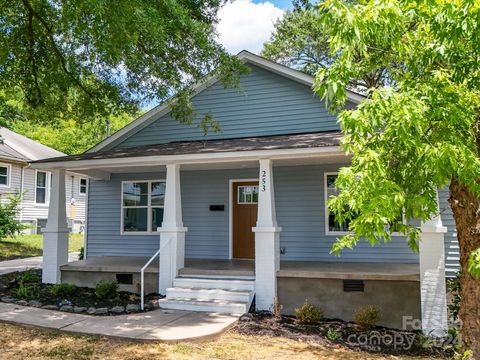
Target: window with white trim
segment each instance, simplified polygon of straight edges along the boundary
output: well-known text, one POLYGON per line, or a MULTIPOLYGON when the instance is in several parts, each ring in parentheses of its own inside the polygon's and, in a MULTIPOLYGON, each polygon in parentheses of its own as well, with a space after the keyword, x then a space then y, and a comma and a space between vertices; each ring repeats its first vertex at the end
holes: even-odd
POLYGON ((325 173, 325 189, 324 187, 325 195, 325 199, 326 229, 326 234, 340 234, 349 232, 349 221, 347 220, 340 224, 335 218, 335 214, 329 212, 327 204, 330 197, 338 195, 339 191, 335 186, 335 182, 338 176, 338 173, 325 173))
POLYGON ((80 178, 79 185, 79 194, 81 195, 85 195, 87 192, 87 179, 85 178, 80 178))
POLYGON ((165 188, 165 181, 154 180, 152 181, 126 181, 122 183, 122 233, 148 233, 157 232, 157 228, 162 226, 163 219, 165 188))
POLYGON ((11 166, 7 164, 0 164, 0 187, 9 187, 10 185, 10 178, 11 166))
POLYGON ((35 204, 48 204, 49 200, 49 194, 51 179, 48 172, 39 171, 37 169, 35 179, 35 204))

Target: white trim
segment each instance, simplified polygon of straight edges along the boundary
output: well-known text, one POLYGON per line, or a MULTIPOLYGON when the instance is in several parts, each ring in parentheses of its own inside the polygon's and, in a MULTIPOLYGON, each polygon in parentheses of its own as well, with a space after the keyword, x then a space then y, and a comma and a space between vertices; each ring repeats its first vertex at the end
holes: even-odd
POLYGON ((51 184, 51 172, 44 170, 35 169, 34 186, 34 202, 35 206, 44 207, 49 207, 50 200, 51 184), (37 202, 37 178, 38 172, 41 172, 46 174, 45 185, 45 203, 41 203, 37 202))
POLYGON ((87 258, 88 236, 88 225, 89 205, 89 194, 90 194, 89 190, 90 184, 90 180, 89 182, 87 178, 87 192, 85 200, 84 221, 84 231, 83 235, 84 241, 84 259, 82 260, 86 260, 87 258))
POLYGON ((0 167, 6 167, 7 169, 7 184, 0 184, 0 188, 6 189, 11 187, 11 181, 12 169, 12 165, 8 163, 0 163, 0 167))
POLYGON ((151 206, 151 183, 158 182, 166 183, 166 179, 154 179, 152 180, 125 180, 121 182, 121 207, 120 235, 158 235, 161 233, 158 231, 151 231, 152 221, 151 208, 164 208, 164 206, 151 206), (123 200, 123 187, 124 183, 148 183, 148 192, 147 196, 148 204, 145 206, 127 206, 126 208, 147 208, 147 227, 148 231, 124 231, 124 210, 125 206, 123 200))
MULTIPOLYGON (((325 231, 325 235, 330 236, 330 235, 334 236, 336 235, 340 236, 347 235, 353 233, 350 231, 330 231, 329 228, 329 224, 328 211, 327 202, 328 198, 327 193, 327 176, 330 175, 337 175, 338 177, 339 172, 324 172, 324 199, 325 231)), ((393 237, 406 236, 401 233, 397 232, 396 232, 389 234, 393 237)), ((405 225, 406 224, 406 220, 405 215, 406 214, 402 213, 402 221, 405 225)))
POLYGON ((327 186, 327 177, 330 175, 337 175, 338 177, 339 172, 324 172, 324 209, 325 231, 325 235, 329 236, 342 235, 346 235, 352 232, 347 231, 330 231, 329 228, 329 215, 327 203, 328 199, 327 186))
MULTIPOLYGON (((85 196, 87 194, 88 190, 88 178, 84 177, 79 177, 79 185, 78 190, 79 196, 85 196), (81 180, 85 180, 86 181, 85 188, 86 191, 83 193, 81 192, 82 186, 81 182, 83 181, 81 180)), ((72 196, 73 198, 73 193, 72 196)), ((74 181, 73 179, 72 181, 74 181)))
POLYGON ((233 184, 237 182, 255 182, 253 181, 259 182, 259 178, 248 178, 244 179, 229 179, 229 259, 233 259, 233 184))
POLYGON ((272 160, 323 157, 328 157, 333 155, 346 156, 339 146, 323 146, 325 147, 265 150, 243 151, 236 151, 174 155, 165 155, 113 158, 107 159, 71 160, 52 162, 37 162, 30 164, 33 169, 47 169, 64 168, 70 171, 92 169, 100 169, 108 171, 108 167, 120 166, 125 167, 132 166, 136 167, 153 165, 158 166, 174 163, 181 165, 192 164, 197 164, 220 163, 238 161, 257 161, 262 158, 268 158, 272 160))
MULTIPOLYGON (((168 100, 154 108, 138 118, 128 125, 116 132, 106 139, 87 151, 88 152, 95 152, 103 149, 112 144, 120 142, 125 138, 131 135, 131 132, 140 131, 141 127, 170 112, 172 101, 175 101, 175 98, 168 100)), ((312 87, 314 83, 315 78, 302 72, 274 62, 244 50, 236 56, 244 62, 249 63, 257 66, 305 85, 312 87)), ((214 76, 209 76, 204 81, 194 85, 192 88, 192 96, 196 95, 219 80, 214 76)), ((352 102, 357 104, 364 100, 364 96, 351 91, 347 89, 347 99, 352 102)))

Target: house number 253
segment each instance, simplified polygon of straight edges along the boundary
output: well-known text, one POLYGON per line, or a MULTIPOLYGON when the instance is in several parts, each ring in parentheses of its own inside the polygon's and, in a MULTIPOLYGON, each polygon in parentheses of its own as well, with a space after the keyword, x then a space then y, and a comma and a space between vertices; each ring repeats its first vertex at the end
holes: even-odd
POLYGON ((262 170, 261 181, 261 191, 264 192, 266 191, 266 182, 267 172, 264 170, 262 170))

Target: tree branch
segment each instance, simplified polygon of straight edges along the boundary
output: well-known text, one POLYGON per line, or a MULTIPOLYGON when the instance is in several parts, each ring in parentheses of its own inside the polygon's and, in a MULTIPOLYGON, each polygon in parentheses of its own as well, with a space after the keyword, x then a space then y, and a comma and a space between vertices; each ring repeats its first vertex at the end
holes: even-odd
POLYGON ((69 71, 66 65, 66 61, 64 56, 57 46, 54 38, 52 29, 46 21, 35 10, 32 6, 28 0, 22 0, 23 3, 29 14, 29 16, 37 18, 44 29, 49 40, 51 44, 55 54, 59 60, 62 68, 65 73, 74 81, 76 85, 80 88, 88 95, 93 98, 94 96, 82 83, 74 74, 69 71))
POLYGON ((39 85, 38 80, 38 67, 36 61, 34 52, 35 42, 33 28, 33 15, 30 13, 28 13, 28 28, 27 30, 29 42, 28 50, 29 54, 29 58, 31 65, 32 73, 34 80, 35 87, 36 91, 35 104, 36 105, 40 104, 43 100, 42 92, 39 85))

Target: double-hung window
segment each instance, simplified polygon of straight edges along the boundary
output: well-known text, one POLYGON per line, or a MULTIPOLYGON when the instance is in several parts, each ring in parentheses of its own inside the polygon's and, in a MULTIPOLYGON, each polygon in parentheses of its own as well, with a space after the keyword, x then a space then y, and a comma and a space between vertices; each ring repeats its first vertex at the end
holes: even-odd
POLYGON ((50 177, 48 176, 49 172, 39 171, 37 169, 35 179, 35 203, 44 205, 48 204, 49 200, 50 181, 50 177))
POLYGON ((335 188, 335 182, 338 176, 338 173, 325 173, 325 186, 324 190, 325 194, 325 201, 326 235, 330 234, 332 235, 348 233, 349 225, 348 219, 341 224, 335 220, 335 214, 330 212, 328 209, 328 200, 331 198, 329 197, 338 195, 338 189, 335 188))
POLYGON ((0 164, 0 187, 9 187, 10 185, 10 178, 11 166, 7 164, 0 164))
POLYGON ((122 183, 122 233, 150 233, 157 232, 157 228, 161 227, 163 219, 163 213, 165 190, 165 181, 153 180, 155 181, 126 181, 122 183))

